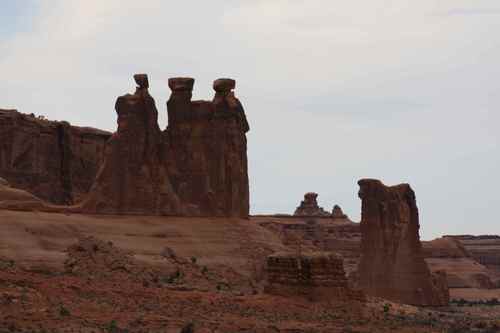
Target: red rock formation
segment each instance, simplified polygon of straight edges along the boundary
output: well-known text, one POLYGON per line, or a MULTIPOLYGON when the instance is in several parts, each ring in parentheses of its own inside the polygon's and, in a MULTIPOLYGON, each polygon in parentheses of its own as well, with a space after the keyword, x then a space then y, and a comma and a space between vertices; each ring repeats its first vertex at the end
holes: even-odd
POLYGON ((322 208, 318 206, 317 199, 318 194, 313 192, 309 192, 304 195, 304 200, 302 200, 300 204, 296 209, 294 213, 295 216, 329 216, 331 215, 322 208))
POLYGON ((332 214, 332 218, 337 219, 344 219, 348 218, 346 214, 344 214, 340 206, 336 205, 333 207, 332 214))
POLYGON ((235 81, 230 79, 219 79, 214 82, 215 96, 213 101, 191 101, 194 78, 171 78, 168 83, 172 93, 167 103, 169 124, 164 134, 168 154, 169 168, 173 186, 180 198, 186 215, 205 215, 246 217, 249 213, 249 192, 246 149, 247 145, 246 134, 249 128, 242 105, 234 95, 235 81))
POLYGON ((58 122, 45 120, 42 116, 37 118, 33 115, 25 115, 13 110, 0 110, 0 176, 6 179, 14 187, 28 191, 42 199, 57 204, 71 204, 80 200, 88 191, 93 182, 102 159, 104 147, 111 134, 107 132, 90 128, 75 127, 66 122, 58 122))
POLYGON ((118 117, 118 128, 109 141, 106 150, 104 160, 96 179, 88 196, 81 206, 83 211, 92 213, 141 214, 157 215, 164 214, 177 214, 180 210, 180 203, 170 184, 161 143, 161 132, 157 122, 158 114, 154 100, 148 92, 148 81, 146 75, 135 75, 134 78, 138 86, 134 94, 127 94, 118 98, 115 107, 118 117))
POLYGON ((82 205, 83 211, 101 213, 206 216, 230 216, 247 217, 249 213, 249 197, 245 132, 249 129, 242 106, 232 91, 235 84, 234 80, 220 79, 214 82, 215 96, 213 101, 191 101, 194 78, 174 78, 169 80, 169 86, 173 91, 167 104, 169 124, 164 133, 159 129, 157 119, 158 115, 154 100, 149 94, 147 75, 134 75, 138 87, 135 94, 119 97, 116 103, 118 118, 118 130, 109 141, 104 162, 88 197, 82 205))
POLYGON ((378 180, 368 179, 358 181, 360 188, 359 195, 362 201, 362 212, 361 231, 362 235, 361 250, 361 258, 359 266, 359 286, 368 294, 408 304, 426 306, 440 306, 448 304, 449 296, 447 287, 445 288, 446 280, 439 276, 433 277, 424 259, 419 236, 419 218, 414 192, 408 184, 387 187, 378 180))
POLYGON ((331 301, 340 300, 364 300, 364 296, 360 291, 356 291, 349 288, 347 279, 344 271, 342 258, 332 253, 324 252, 306 253, 308 254, 278 253, 268 256, 267 263, 267 284, 265 288, 266 293, 284 296, 302 296, 314 301, 321 300, 331 301))
POLYGON ((468 252, 465 247, 461 244, 459 240, 452 237, 442 237, 432 241, 422 242, 424 256, 427 263, 432 272, 440 270, 446 272, 448 284, 449 288, 469 288, 490 289, 495 288, 494 280, 495 276, 494 272, 477 262, 468 252))
POLYGON ((464 246, 474 259, 483 265, 496 272, 499 274, 498 278, 500 284, 500 236, 496 235, 481 235, 477 236, 469 235, 458 235, 456 236, 444 236, 447 237, 451 237, 459 241, 464 246))

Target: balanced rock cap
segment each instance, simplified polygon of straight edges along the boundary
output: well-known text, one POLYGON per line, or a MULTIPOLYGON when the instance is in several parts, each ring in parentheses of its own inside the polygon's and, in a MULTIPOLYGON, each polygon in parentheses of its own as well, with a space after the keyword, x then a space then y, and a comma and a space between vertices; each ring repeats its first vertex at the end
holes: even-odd
POLYGON ((215 80, 213 83, 213 89, 217 92, 228 92, 234 89, 235 89, 235 87, 236 81, 232 79, 226 78, 222 78, 215 80))
POLYGON ((194 82, 194 78, 184 77, 177 77, 173 78, 169 78, 168 83, 169 88, 173 91, 191 91, 193 90, 194 82))
POLYGON ((148 74, 136 74, 133 76, 136 83, 139 87, 140 88, 149 88, 148 74))

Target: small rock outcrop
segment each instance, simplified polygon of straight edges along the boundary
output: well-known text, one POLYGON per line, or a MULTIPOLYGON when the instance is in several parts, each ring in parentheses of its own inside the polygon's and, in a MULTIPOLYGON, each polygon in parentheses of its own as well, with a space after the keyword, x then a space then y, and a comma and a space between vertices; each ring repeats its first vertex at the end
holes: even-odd
POLYGON ((367 294, 407 304, 423 306, 443 306, 448 304, 449 296, 445 273, 433 276, 425 262, 419 237, 419 215, 414 192, 408 184, 404 184, 388 187, 378 180, 370 179, 363 179, 358 182, 360 187, 359 196, 362 201, 362 213, 361 228, 362 238, 361 247, 362 251, 359 266, 359 285, 367 294))
POLYGON ((294 213, 295 216, 330 216, 330 214, 317 204, 317 200, 318 194, 313 192, 309 192, 304 195, 304 200, 302 200, 300 204, 296 209, 294 213))
POLYGON ((110 137, 111 133, 92 128, 71 126, 68 122, 49 121, 40 116, 22 114, 14 110, 0 110, 0 176, 10 183, 12 187, 28 191, 40 198, 54 204, 72 204, 81 200, 88 192, 94 180, 102 160, 105 144, 110 137))
POLYGON ((344 214, 340 206, 339 205, 335 205, 333 208, 332 213, 332 218, 337 219, 346 219, 349 217, 345 214, 344 214))
POLYGON ((347 279, 344 271, 342 258, 332 253, 326 252, 316 252, 312 253, 300 254, 290 253, 278 253, 268 256, 267 261, 267 284, 265 288, 265 292, 271 294, 285 296, 297 296, 316 301, 355 300, 364 301, 364 296, 362 292, 353 290, 349 288, 347 279))

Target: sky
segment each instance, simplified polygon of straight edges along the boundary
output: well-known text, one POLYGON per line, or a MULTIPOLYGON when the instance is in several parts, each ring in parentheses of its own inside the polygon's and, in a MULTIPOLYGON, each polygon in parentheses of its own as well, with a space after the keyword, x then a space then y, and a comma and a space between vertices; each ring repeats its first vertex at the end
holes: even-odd
POLYGON ((500 2, 496 0, 350 0, 233 0, 192 1, 148 0, 0 0, 0 108, 15 108, 24 113, 34 113, 55 120, 66 120, 75 125, 95 127, 112 131, 116 129, 115 97, 135 90, 133 73, 149 73, 151 93, 156 99, 162 129, 167 125, 166 102, 170 93, 167 84, 168 77, 186 76, 195 77, 194 99, 213 98, 212 81, 220 77, 231 77, 238 81, 235 92, 244 106, 252 129, 248 134, 249 171, 252 213, 292 213, 306 192, 317 191, 320 205, 329 210, 338 203, 355 222, 361 218, 357 179, 378 178, 388 185, 408 182, 415 191, 419 208, 422 239, 431 239, 446 234, 500 234, 500 220, 496 211, 500 205, 500 76, 500 2))

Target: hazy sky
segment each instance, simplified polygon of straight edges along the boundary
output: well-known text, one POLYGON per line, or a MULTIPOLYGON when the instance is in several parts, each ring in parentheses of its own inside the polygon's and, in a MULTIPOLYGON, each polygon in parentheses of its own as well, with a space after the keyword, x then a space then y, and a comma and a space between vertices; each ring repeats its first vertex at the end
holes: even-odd
POLYGON ((356 221, 360 218, 357 180, 364 177, 379 178, 387 184, 410 183, 416 193, 421 219, 421 234, 425 240, 444 234, 471 233, 500 233, 498 210, 500 206, 500 53, 500 2, 496 0, 392 0, 348 1, 326 0, 171 1, 161 0, 0 0, 0 108, 17 108, 20 112, 44 115, 48 118, 115 131, 114 103, 117 96, 134 91, 132 74, 142 72, 150 74, 151 91, 161 114, 161 127, 166 125, 167 78, 175 76, 191 76, 196 79, 194 95, 195 99, 212 99, 212 80, 222 76, 237 79, 236 93, 244 105, 251 127, 248 137, 252 213, 292 212, 307 191, 318 191, 320 204, 329 210, 337 203, 356 221))

